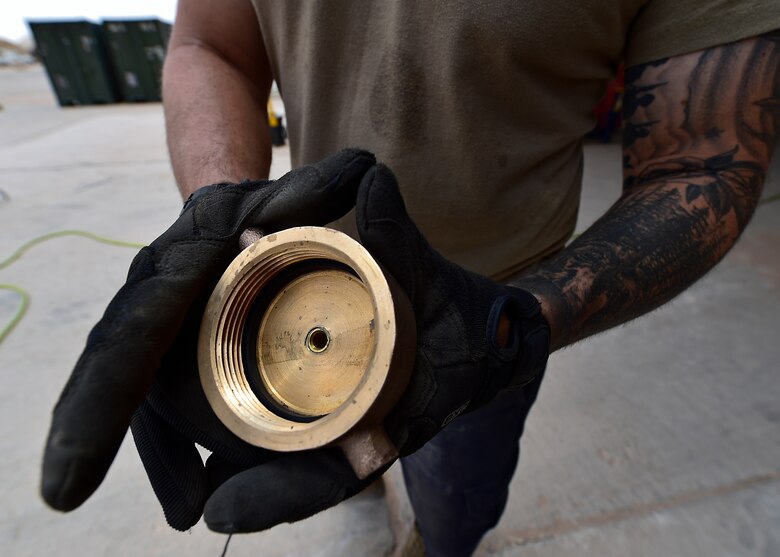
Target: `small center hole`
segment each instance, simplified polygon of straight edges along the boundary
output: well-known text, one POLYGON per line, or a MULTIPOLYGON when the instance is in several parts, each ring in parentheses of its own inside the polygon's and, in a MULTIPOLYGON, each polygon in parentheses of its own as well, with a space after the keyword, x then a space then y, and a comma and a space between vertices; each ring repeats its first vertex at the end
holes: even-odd
POLYGON ((328 348, 330 341, 330 336, 326 329, 322 327, 315 327, 307 333, 306 346, 311 352, 318 353, 324 352, 328 348))

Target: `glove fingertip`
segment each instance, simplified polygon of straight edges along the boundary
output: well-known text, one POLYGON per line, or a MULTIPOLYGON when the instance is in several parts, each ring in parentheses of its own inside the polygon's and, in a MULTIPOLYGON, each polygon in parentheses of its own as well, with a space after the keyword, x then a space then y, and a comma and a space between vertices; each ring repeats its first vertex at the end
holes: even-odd
POLYGON ((101 482, 106 473, 95 470, 95 466, 84 460, 65 457, 56 450, 49 448, 44 458, 43 470, 40 489, 42 498, 53 509, 64 512, 69 512, 80 506, 95 490, 101 482))
POLYGON ((361 149, 351 148, 342 150, 335 154, 314 164, 313 166, 321 176, 332 176, 336 178, 335 183, 338 186, 354 184, 353 188, 356 188, 360 178, 376 164, 376 159, 373 153, 361 149))
POLYGON ((111 443, 100 444, 94 439, 82 439, 68 432, 58 424, 55 418, 48 436, 44 452, 41 473, 40 493, 45 502, 54 509, 65 512, 72 511, 87 500, 102 482, 121 443, 121 438, 111 443))
POLYGON ((204 520, 208 528, 214 532, 227 534, 257 531, 244 527, 240 524, 236 524, 234 511, 230 508, 229 501, 223 497, 217 498, 211 497, 205 506, 203 514, 204 520))
POLYGON ((390 169, 382 164, 378 164, 367 172, 359 185, 356 203, 356 218, 358 230, 362 239, 366 239, 370 242, 375 232, 373 229, 384 222, 391 221, 398 223, 403 223, 405 227, 411 224, 396 178, 390 169))
POLYGON ((364 149, 356 148, 345 148, 322 160, 315 164, 320 170, 324 170, 328 168, 338 169, 355 161, 363 162, 367 167, 376 164, 376 158, 373 153, 364 149))
MULTIPOLYGON (((261 531, 285 521, 284 511, 280 514, 277 510, 278 517, 267 516, 274 513, 274 508, 280 504, 279 500, 274 501, 274 497, 270 497, 267 505, 260 504, 264 497, 257 491, 262 491, 257 488, 253 489, 243 481, 240 474, 221 485, 206 502, 203 512, 204 519, 209 529, 219 533, 245 533, 261 531)), ((263 481, 260 477, 256 481, 263 481)))
POLYGON ((266 204, 254 203, 246 219, 239 223, 236 230, 242 230, 249 226, 257 226, 269 232, 299 226, 323 226, 344 216, 354 207, 357 190, 362 177, 375 165, 375 157, 370 152, 356 149, 347 149, 314 164, 297 168, 278 180, 274 193, 269 197, 263 193, 266 204))

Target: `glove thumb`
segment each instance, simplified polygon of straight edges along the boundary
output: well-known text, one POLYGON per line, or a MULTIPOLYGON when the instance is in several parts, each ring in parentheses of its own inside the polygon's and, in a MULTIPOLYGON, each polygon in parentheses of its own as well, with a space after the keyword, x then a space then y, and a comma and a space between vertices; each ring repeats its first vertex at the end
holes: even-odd
POLYGON ((359 186, 356 207, 356 217, 358 233, 362 244, 393 276, 399 283, 413 302, 415 298, 415 280, 421 260, 421 250, 431 250, 427 242, 412 221, 408 214, 395 177, 389 167, 379 164, 365 174, 359 186))
POLYGON ((333 448, 292 453, 237 474, 220 485, 206 503, 204 511, 205 522, 211 530, 224 533, 245 533, 265 530, 283 522, 294 522, 306 518, 335 505, 360 491, 383 473, 386 467, 362 480, 357 478, 340 450, 333 448))

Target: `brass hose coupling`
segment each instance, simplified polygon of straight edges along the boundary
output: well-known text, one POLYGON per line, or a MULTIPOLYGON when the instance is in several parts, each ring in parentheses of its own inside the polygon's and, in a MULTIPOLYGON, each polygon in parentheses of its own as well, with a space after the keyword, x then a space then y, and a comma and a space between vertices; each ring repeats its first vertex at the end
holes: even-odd
POLYGON ((416 338, 414 315, 408 298, 391 276, 384 272, 363 246, 342 232, 320 227, 297 227, 264 236, 259 230, 246 230, 241 237, 242 251, 223 273, 208 302, 200 329, 198 359, 200 378, 207 397, 218 418, 236 435, 250 444, 276 451, 296 451, 339 445, 359 478, 364 478, 399 456, 385 432, 381 422, 397 402, 408 383, 414 361, 416 338))

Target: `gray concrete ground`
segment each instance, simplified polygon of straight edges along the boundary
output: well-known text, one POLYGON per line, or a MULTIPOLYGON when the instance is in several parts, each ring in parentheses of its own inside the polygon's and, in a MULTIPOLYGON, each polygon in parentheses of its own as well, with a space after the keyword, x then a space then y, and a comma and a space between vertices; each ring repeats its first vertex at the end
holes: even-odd
MULTIPOLYGON (((555 354, 522 443, 522 456, 505 516, 479 547, 479 557, 604 556, 780 556, 780 338, 777 321, 780 314, 780 204, 779 200, 761 205, 744 237, 721 265, 672 303, 642 319, 555 354)), ((226 538, 208 531, 202 523, 183 535, 167 528, 129 438, 99 491, 78 510, 65 516, 47 509, 38 497, 39 464, 50 411, 82 347, 86 334, 122 281, 135 250, 100 244, 84 238, 65 236, 35 247, 12 265, 0 271, 0 282, 18 285, 29 293, 32 305, 22 322, 0 347, 0 368, 5 387, 0 391, 0 555, 220 555, 226 538)), ((120 240, 148 243, 177 216, 180 204, 166 157, 161 109, 158 104, 57 109, 40 67, 21 70, 0 69, 0 245, 0 262, 26 241, 53 230, 78 229, 120 240)), ((228 556, 381 556, 393 551, 394 539, 408 530, 412 515, 396 467, 388 476, 386 498, 377 490, 303 522, 252 535, 233 537, 228 556)), ((585 191, 578 229, 582 230, 612 202, 619 193, 620 147, 591 145, 586 148, 585 191)), ((16 294, 0 289, 0 328, 13 316, 20 300, 16 294)), ((780 193, 780 160, 776 160, 764 197, 780 193)), ((274 176, 281 175, 290 164, 286 148, 275 149, 274 176)))

